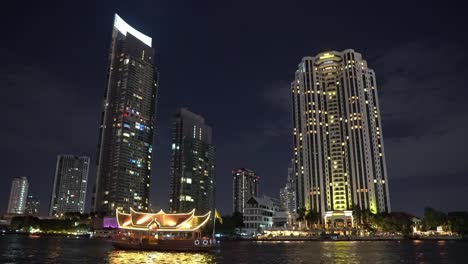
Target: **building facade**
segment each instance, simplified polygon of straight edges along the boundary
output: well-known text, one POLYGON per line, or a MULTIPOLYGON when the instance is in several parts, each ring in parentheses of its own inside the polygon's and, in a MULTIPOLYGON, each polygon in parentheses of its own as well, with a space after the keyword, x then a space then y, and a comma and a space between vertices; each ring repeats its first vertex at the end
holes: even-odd
POLYGON ((24 214, 25 212, 27 198, 29 186, 29 183, 27 177, 15 177, 12 181, 10 194, 8 206, 7 211, 8 214, 24 214))
POLYGON ((333 51, 321 53, 314 57, 304 57, 298 67, 291 85, 293 112, 294 166, 297 190, 297 205, 301 207, 319 212, 323 219, 328 211, 327 219, 332 219, 334 214, 343 215, 355 205, 370 210, 374 213, 391 211, 380 111, 375 72, 368 67, 362 55, 350 49, 341 52, 333 51))
POLYGON ((39 212, 40 204, 39 198, 36 196, 31 194, 27 196, 26 206, 25 210, 25 214, 33 216, 38 216, 39 212))
POLYGON ((151 45, 151 38, 134 29, 116 14, 114 22, 105 90, 101 120, 97 160, 97 174, 92 203, 93 207, 92 211, 104 212, 108 215, 113 215, 117 209, 129 212, 130 208, 141 211, 148 211, 152 153, 153 149, 153 135, 155 120, 157 85, 157 71, 154 65, 154 51, 151 45))
POLYGON ((273 226, 273 217, 275 213, 279 211, 279 202, 277 199, 263 195, 264 196, 258 197, 251 197, 246 203, 244 211, 243 219, 245 228, 242 228, 242 230, 249 234, 261 233, 265 228, 269 228, 273 226))
POLYGON ((86 156, 64 155, 58 155, 54 180, 49 211, 49 216, 54 216, 58 217, 70 212, 77 213, 84 213, 85 207, 88 177, 90 158, 86 156))
POLYGON ((239 168, 232 171, 232 181, 233 203, 233 213, 237 212, 244 213, 245 204, 250 197, 259 195, 259 183, 260 177, 253 171, 249 169, 243 168, 239 168))
POLYGON ((173 129, 171 175, 169 207, 171 212, 176 213, 184 213, 195 209, 198 214, 203 214, 214 209, 215 175, 215 149, 212 143, 212 129, 205 122, 204 118, 183 108, 177 112, 173 129))
POLYGON ((285 187, 281 188, 280 191, 280 210, 283 211, 292 213, 296 213, 297 211, 296 196, 296 187, 295 178, 294 167, 294 163, 290 163, 293 165, 288 168, 288 172, 287 179, 285 187))

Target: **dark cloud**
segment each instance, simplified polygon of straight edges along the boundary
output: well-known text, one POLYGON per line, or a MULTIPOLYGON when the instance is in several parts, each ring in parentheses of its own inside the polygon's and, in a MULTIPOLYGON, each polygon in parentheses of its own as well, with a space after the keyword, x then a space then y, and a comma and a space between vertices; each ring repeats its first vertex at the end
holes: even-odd
MULTIPOLYGON (((289 114, 291 106, 291 91, 290 86, 291 88, 290 82, 286 81, 277 81, 270 86, 265 89, 263 93, 263 98, 268 105, 275 110, 281 112, 280 115, 289 114)), ((290 75, 293 76, 293 74, 290 75)))
POLYGON ((466 160, 468 153, 468 141, 463 139, 468 133, 468 110, 465 106, 465 102, 468 96, 466 89, 466 82, 462 76, 468 76, 468 67, 461 67, 468 57, 461 47, 449 42, 433 46, 426 42, 415 42, 392 49, 376 60, 375 65, 378 80, 380 81, 381 107, 383 115, 385 144, 390 176, 396 178, 416 176, 458 175, 468 173, 468 164, 466 160))

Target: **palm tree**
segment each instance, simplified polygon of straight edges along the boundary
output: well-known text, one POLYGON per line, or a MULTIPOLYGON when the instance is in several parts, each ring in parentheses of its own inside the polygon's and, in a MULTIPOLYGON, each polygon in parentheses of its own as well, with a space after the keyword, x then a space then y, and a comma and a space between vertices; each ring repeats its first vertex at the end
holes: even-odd
POLYGON ((306 213, 305 218, 307 219, 307 223, 308 221, 310 227, 312 228, 312 226, 318 224, 320 221, 320 217, 321 217, 319 213, 314 210, 307 210, 306 213))
POLYGON ((306 220, 307 210, 303 207, 302 207, 297 210, 297 212, 298 216, 296 220, 301 222, 301 223, 305 222, 306 224, 306 229, 307 227, 307 222, 304 220, 306 220))
POLYGON ((351 208, 356 227, 360 227, 362 223, 363 213, 363 212, 360 206, 356 204, 351 207, 353 208, 351 208))

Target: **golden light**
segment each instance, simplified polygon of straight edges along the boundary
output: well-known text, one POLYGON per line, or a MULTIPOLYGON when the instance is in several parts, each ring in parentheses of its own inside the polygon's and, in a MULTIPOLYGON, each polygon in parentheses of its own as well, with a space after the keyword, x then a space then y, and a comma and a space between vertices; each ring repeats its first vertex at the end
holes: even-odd
POLYGON ((323 54, 321 57, 320 55, 320 59, 324 59, 333 58, 334 56, 335 55, 328 53, 323 54))
POLYGON ((176 222, 172 220, 169 220, 165 223, 169 226, 175 226, 176 224, 176 222))
POLYGON ((136 224, 140 224, 144 223, 148 220, 151 219, 151 215, 147 215, 143 217, 136 222, 136 224))

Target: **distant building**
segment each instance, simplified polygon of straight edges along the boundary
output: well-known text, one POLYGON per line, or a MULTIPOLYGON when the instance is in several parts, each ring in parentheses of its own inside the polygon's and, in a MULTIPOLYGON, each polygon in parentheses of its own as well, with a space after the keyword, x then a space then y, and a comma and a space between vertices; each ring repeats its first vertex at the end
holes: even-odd
POLYGON ((260 178, 254 171, 244 168, 239 168, 232 171, 232 181, 233 203, 233 213, 236 212, 244 213, 245 204, 250 197, 254 196, 258 196, 259 192, 259 182, 260 178))
POLYGON ((40 202, 37 196, 32 195, 28 195, 27 198, 25 212, 25 214, 33 216, 37 216, 39 212, 40 204, 40 202))
POLYGON ((293 166, 288 168, 287 182, 286 183, 285 187, 280 189, 280 210, 283 211, 292 213, 296 213, 297 209, 296 204, 296 186, 294 172, 294 168, 293 166))
POLYGON ((28 177, 15 177, 12 182, 7 212, 9 214, 23 214, 25 213, 29 184, 27 178, 28 177))
POLYGON ((273 215, 279 211, 279 200, 265 195, 260 197, 251 197, 247 202, 245 206, 243 218, 245 228, 242 228, 242 230, 249 234, 253 234, 262 232, 265 228, 269 228, 273 226, 273 215))
POLYGON ((215 149, 212 143, 212 128, 206 124, 204 118, 183 108, 177 112, 173 131, 171 171, 170 198, 169 200, 170 212, 185 213, 195 209, 197 214, 204 214, 214 208, 215 169, 215 149))
POLYGON ((391 212, 387 172, 383 139, 381 113, 379 103, 376 75, 360 54, 351 49, 340 51, 332 51, 320 53, 313 57, 304 57, 298 66, 291 88, 293 122, 294 162, 297 185, 298 207, 316 211, 327 221, 326 225, 330 227, 350 226, 349 212, 356 204, 363 210, 367 209, 374 213, 391 212))
POLYGON ((152 46, 152 39, 138 31, 128 24, 115 13, 110 49, 101 118, 97 158, 97 172, 92 203, 92 212, 102 212, 108 215, 115 215, 116 208, 129 213, 131 208, 147 212, 149 208, 149 197, 152 155, 153 151, 153 137, 155 122, 157 83, 157 70, 154 63, 155 52, 152 46))
POLYGON ((49 211, 49 216, 60 216, 66 213, 75 212, 84 213, 86 197, 87 186, 90 158, 85 156, 63 155, 59 155, 57 158, 56 170, 54 180, 49 211))
POLYGON ((280 212, 275 212, 272 218, 273 223, 273 227, 287 228, 286 229, 293 227, 296 222, 297 216, 297 214, 286 211, 278 211, 280 212))

